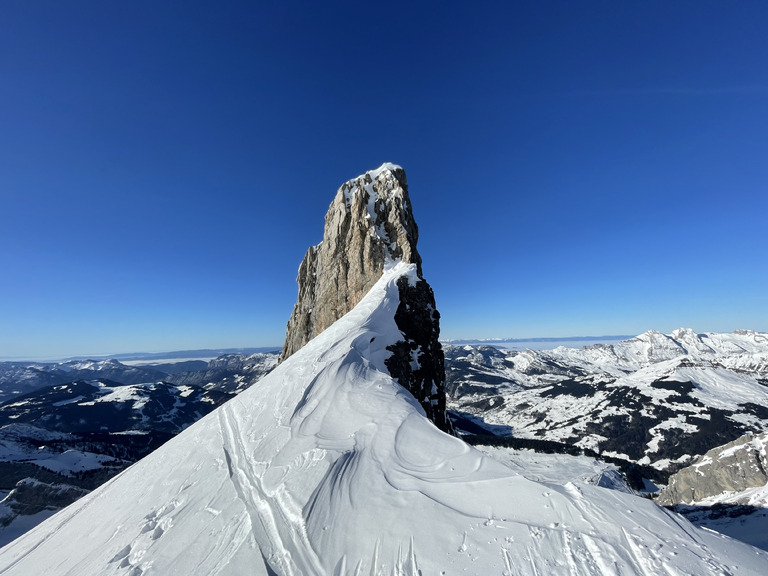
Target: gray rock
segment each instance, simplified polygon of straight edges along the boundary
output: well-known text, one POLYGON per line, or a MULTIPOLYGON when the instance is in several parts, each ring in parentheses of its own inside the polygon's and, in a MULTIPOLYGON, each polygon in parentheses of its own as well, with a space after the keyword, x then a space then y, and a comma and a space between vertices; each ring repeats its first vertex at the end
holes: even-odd
POLYGON ((347 182, 340 187, 325 217, 325 228, 322 242, 308 250, 300 266, 297 281, 299 285, 299 296, 288 324, 287 335, 281 358, 287 358, 355 306, 382 275, 385 262, 389 259, 401 259, 406 262, 416 264, 421 277, 421 259, 416 249, 418 229, 413 219, 405 173, 402 168, 386 164, 381 167, 347 182))
POLYGON ((668 486, 661 492, 657 501, 660 505, 669 506, 685 503, 699 502, 707 498, 720 495, 726 492, 738 493, 750 488, 763 486, 768 483, 768 433, 757 436, 747 434, 729 443, 711 450, 699 458, 691 465, 671 476, 668 486))
POLYGON ((398 283, 401 303, 395 319, 405 339, 390 348, 393 353, 387 364, 391 374, 418 399, 427 414, 441 429, 451 429, 445 414, 445 379, 443 351, 439 342, 439 317, 431 288, 422 276, 421 258, 417 250, 418 228, 414 219, 404 170, 399 166, 385 164, 345 183, 339 188, 325 218, 324 236, 320 244, 309 248, 299 268, 297 280, 299 287, 298 298, 288 323, 286 339, 280 360, 287 358, 353 308, 380 278, 387 262, 399 260, 416 265, 419 281, 413 287, 404 279, 398 283))
POLYGON ((36 514, 43 511, 56 511, 72 503, 88 493, 88 490, 66 484, 50 484, 29 478, 20 481, 2 502, 0 506, 0 526, 7 526, 18 516, 27 516, 36 514))

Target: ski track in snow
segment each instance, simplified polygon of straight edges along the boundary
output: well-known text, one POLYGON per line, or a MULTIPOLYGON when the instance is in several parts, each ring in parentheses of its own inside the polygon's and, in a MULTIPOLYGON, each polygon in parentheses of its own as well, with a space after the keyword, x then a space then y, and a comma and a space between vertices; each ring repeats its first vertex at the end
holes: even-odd
POLYGON ((230 417, 229 412, 226 408, 218 412, 224 443, 223 448, 229 468, 229 475, 238 496, 244 503, 249 515, 252 526, 261 526, 261 530, 254 531, 262 551, 273 567, 287 576, 317 573, 322 573, 322 564, 307 537, 301 508, 285 490, 284 486, 278 483, 268 494, 261 479, 270 471, 270 463, 265 463, 262 475, 253 466, 256 462, 249 461, 247 446, 242 437, 238 422, 230 417), (263 531, 265 537, 259 538, 263 531), (295 549, 293 554, 288 550, 295 549))

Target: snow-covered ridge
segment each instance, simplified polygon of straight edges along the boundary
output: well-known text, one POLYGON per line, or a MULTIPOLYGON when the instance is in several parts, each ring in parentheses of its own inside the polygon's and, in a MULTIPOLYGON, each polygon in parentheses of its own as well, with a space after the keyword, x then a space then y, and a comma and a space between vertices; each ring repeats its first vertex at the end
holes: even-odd
POLYGON ((742 330, 731 333, 697 333, 690 329, 680 328, 667 335, 651 330, 630 339, 613 344, 598 344, 578 349, 560 347, 548 352, 548 356, 558 359, 567 359, 569 362, 612 372, 619 371, 632 372, 652 364, 685 356, 693 360, 707 360, 736 365, 740 362, 749 362, 755 355, 765 358, 768 353, 768 334, 742 330))
POLYGON ((227 354, 212 361, 200 369, 167 373, 157 371, 155 367, 133 368, 116 362, 88 361, 68 362, 69 371, 61 370, 61 364, 39 364, 32 368, 26 364, 19 372, 17 364, 0 364, 0 377, 5 379, 8 391, 29 390, 0 404, 0 464, 2 468, 0 493, 0 547, 4 545, 52 514, 106 481, 221 404, 228 398, 252 384, 276 365, 277 353, 247 355, 227 354), (165 380, 130 384, 106 378, 132 381, 144 376, 153 377, 161 375, 165 380), (28 376, 14 383, 13 375, 28 376))
POLYGON ((401 263, 388 270, 356 307, 280 365, 264 379, 193 426, 130 469, 8 546, 0 557, 0 574, 92 574, 279 575, 426 574, 650 574, 762 573, 768 560, 766 553, 698 529, 644 499, 588 485, 540 483, 525 478, 438 429, 424 417, 420 405, 391 378, 386 370, 387 347, 401 337, 393 318, 399 303, 398 278, 414 267, 401 263))

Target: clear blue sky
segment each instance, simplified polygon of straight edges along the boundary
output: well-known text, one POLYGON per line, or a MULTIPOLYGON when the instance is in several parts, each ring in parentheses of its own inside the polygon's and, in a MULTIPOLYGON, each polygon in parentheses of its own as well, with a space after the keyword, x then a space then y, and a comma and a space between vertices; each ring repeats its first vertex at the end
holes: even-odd
POLYGON ((56 356, 191 348, 280 345, 296 294, 295 273, 307 247, 321 240, 324 214, 340 183, 388 160, 406 168, 417 222, 425 275, 435 290, 445 338, 627 334, 689 326, 699 331, 768 330, 768 5, 764 2, 391 2, 376 6, 363 2, 32 1, 5 0, 0 11, 0 357, 56 356))

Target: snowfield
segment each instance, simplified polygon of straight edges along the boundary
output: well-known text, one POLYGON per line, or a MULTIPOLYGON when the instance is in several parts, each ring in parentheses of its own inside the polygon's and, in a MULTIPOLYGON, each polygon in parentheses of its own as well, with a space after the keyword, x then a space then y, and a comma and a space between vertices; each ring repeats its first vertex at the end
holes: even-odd
POLYGON ((389 376, 383 360, 390 355, 386 347, 401 338, 393 318, 398 305, 397 279, 404 274, 415 280, 415 266, 398 263, 389 268, 360 304, 260 381, 106 484, 33 529, 0 552, 0 575, 207 575, 548 574, 639 574, 643 575, 766 574, 768 553, 701 529, 642 498, 578 482, 540 482, 528 479, 456 438, 444 434, 426 419, 418 403, 389 376))

